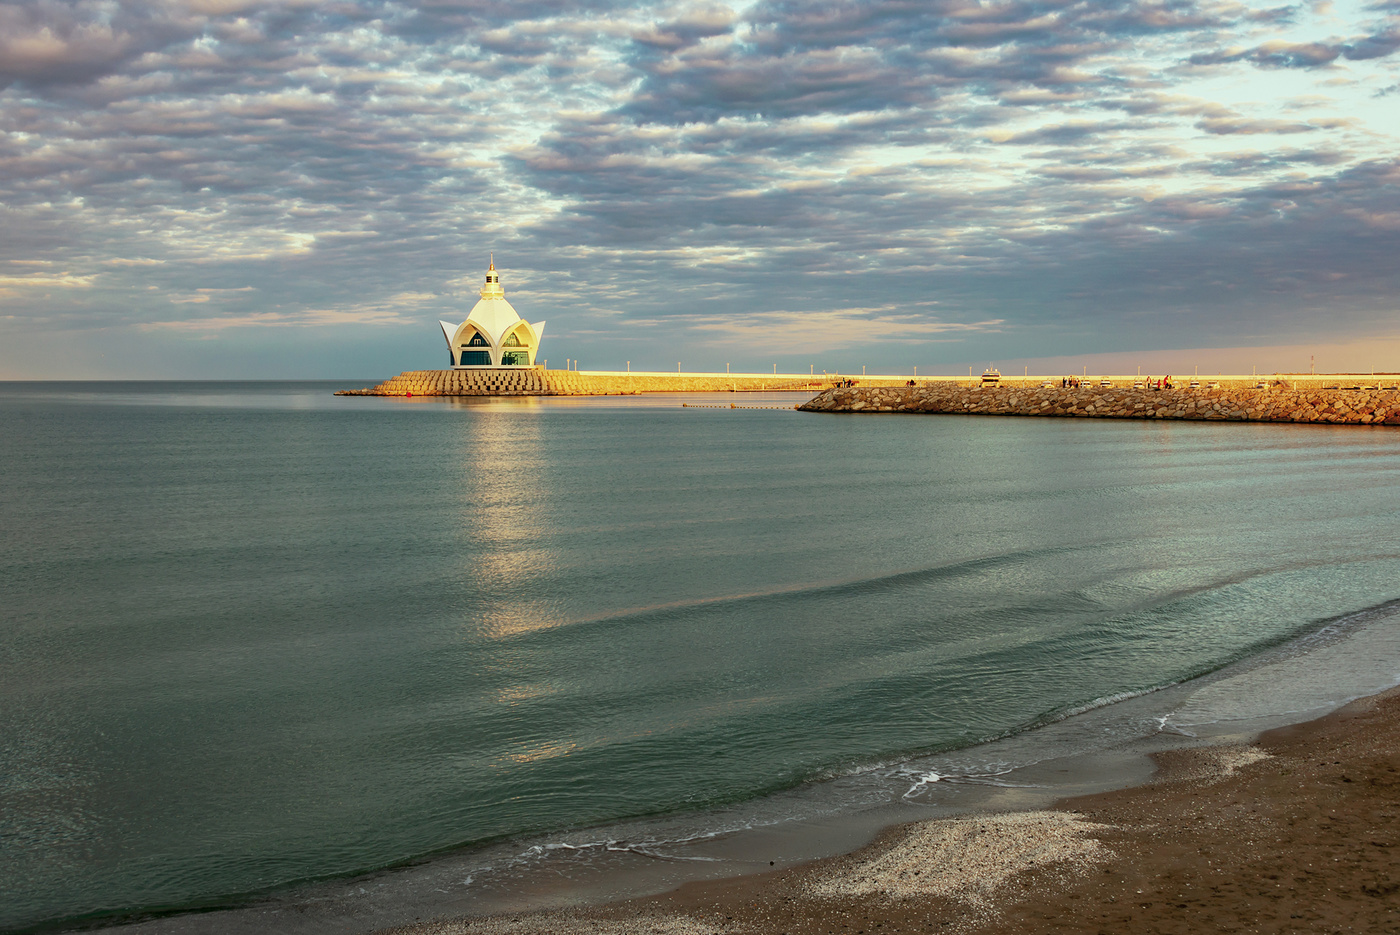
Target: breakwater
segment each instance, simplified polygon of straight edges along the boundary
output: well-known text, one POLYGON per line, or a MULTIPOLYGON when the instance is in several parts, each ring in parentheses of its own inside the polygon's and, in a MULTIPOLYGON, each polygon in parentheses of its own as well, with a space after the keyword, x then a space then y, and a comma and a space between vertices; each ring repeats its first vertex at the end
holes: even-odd
POLYGON ((1295 389, 1282 385, 1259 388, 1195 388, 1162 390, 1103 387, 979 387, 944 383, 907 387, 842 387, 828 389, 800 407, 802 411, 844 413, 908 413, 1198 420, 1304 423, 1400 425, 1400 391, 1394 388, 1324 389, 1295 389))
MULTIPOLYGON (((524 395, 559 396, 584 395, 624 395, 646 393, 691 392, 818 391, 833 385, 837 378, 823 375, 624 372, 555 370, 516 367, 472 370, 440 370, 406 371, 373 387, 339 391, 336 395, 377 396, 501 396, 524 395)), ((902 384, 907 378, 902 376, 880 377, 860 377, 867 383, 902 384)))

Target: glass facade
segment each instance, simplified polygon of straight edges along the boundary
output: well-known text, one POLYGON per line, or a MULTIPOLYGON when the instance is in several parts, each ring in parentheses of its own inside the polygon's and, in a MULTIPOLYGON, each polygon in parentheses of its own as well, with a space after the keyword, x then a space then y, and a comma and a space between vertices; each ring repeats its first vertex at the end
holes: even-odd
POLYGON ((513 333, 504 341, 503 346, 510 347, 517 347, 522 346, 517 334, 513 333))
POLYGON ((479 332, 474 334, 466 346, 471 347, 489 347, 488 343, 479 332))
POLYGON ((467 350, 462 352, 460 363, 463 366, 490 366, 491 363, 489 351, 475 351, 467 350))
POLYGON ((511 366, 529 366, 529 356, 527 352, 505 352, 502 358, 502 365, 511 366))

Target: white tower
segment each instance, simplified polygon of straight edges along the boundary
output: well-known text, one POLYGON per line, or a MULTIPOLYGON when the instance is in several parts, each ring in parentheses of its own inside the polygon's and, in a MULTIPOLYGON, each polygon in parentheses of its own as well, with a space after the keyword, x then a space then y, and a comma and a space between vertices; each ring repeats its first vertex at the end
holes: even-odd
POLYGON ((522 319, 506 299, 492 258, 479 299, 467 317, 460 325, 439 321, 449 347, 452 369, 467 369, 489 367, 525 367, 534 365, 545 322, 531 324, 522 319))

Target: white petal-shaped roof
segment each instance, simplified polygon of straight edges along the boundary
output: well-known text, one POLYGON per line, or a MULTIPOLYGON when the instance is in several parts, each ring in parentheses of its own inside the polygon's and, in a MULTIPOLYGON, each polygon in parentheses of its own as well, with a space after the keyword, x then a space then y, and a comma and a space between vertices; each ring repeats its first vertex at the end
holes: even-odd
MULTIPOLYGON (((494 366, 500 366, 507 353, 513 354, 510 366, 520 366, 517 350, 528 354, 529 364, 533 366, 545 323, 530 324, 524 320, 504 297, 504 291, 492 261, 480 293, 481 297, 467 317, 459 326, 439 321, 456 367, 460 348, 468 348, 467 341, 473 329, 484 335, 490 345, 490 356, 494 366), (517 332, 518 342, 512 342, 509 350, 503 345, 511 331, 517 332)), ((474 363, 459 366, 487 366, 474 363)), ((473 360, 479 359, 473 350, 473 360)))
POLYGON ((498 346, 507 331, 522 320, 511 304, 502 297, 482 297, 473 308, 466 320, 485 333, 493 346, 498 346))

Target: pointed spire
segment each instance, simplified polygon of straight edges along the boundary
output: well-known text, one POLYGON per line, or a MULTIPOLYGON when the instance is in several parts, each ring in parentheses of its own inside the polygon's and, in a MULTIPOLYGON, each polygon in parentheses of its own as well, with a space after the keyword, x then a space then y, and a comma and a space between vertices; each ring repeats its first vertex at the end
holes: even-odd
POLYGON ((492 253, 489 267, 485 279, 485 283, 479 292, 483 299, 492 298, 504 298, 504 293, 500 283, 499 275, 496 271, 494 265, 494 253, 492 253))

